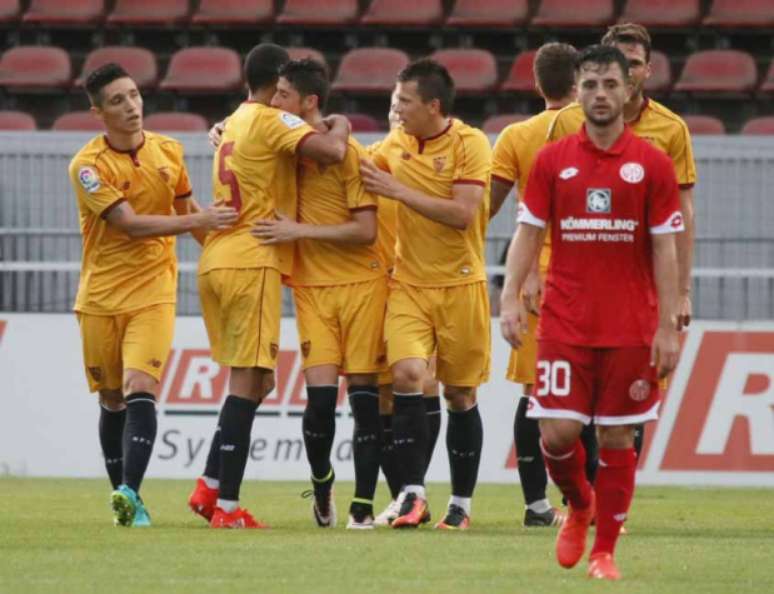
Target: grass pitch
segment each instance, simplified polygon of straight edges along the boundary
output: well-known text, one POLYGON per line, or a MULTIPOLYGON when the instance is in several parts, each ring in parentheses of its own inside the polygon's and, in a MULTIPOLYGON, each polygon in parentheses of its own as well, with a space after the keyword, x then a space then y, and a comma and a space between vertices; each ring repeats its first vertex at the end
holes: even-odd
MULTIPOLYGON (((554 529, 522 529, 522 502, 518 485, 481 485, 476 493, 471 530, 465 533, 438 532, 426 527, 415 531, 378 530, 349 532, 343 529, 352 483, 337 483, 338 528, 323 531, 312 524, 309 501, 298 496, 307 484, 283 482, 246 482, 242 490, 243 503, 273 529, 265 531, 213 531, 187 510, 186 499, 194 481, 147 480, 142 492, 155 524, 151 529, 113 528, 106 480, 6 479, 0 481, 0 592, 31 594, 39 592, 228 593, 232 592, 313 594, 495 593, 622 592, 629 594, 774 592, 774 491, 761 489, 640 488, 616 556, 625 579, 618 584, 593 582, 585 577, 585 560, 570 572, 559 568, 553 556, 554 529)), ((448 485, 429 485, 431 509, 436 520, 445 508, 448 485)), ((387 502, 380 486, 379 511, 387 502)))

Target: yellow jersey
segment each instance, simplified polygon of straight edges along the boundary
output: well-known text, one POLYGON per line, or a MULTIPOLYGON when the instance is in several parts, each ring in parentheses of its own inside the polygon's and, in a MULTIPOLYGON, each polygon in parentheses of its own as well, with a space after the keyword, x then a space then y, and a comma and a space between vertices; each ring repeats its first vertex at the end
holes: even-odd
POLYGON ((237 223, 228 229, 208 233, 199 263, 199 274, 218 269, 239 269, 269 267, 282 271, 279 249, 272 245, 265 245, 249 233, 256 220, 273 218, 278 204, 278 194, 284 192, 295 193, 295 170, 278 156, 294 156, 303 140, 316 132, 299 117, 252 101, 246 101, 227 118, 221 142, 215 154, 213 164, 213 200, 232 206, 240 213, 237 223))
MULTIPOLYGON (((378 228, 376 244, 379 255, 384 269, 389 275, 394 267, 397 224, 397 201, 379 196, 378 201, 377 222, 378 228)), ((368 157, 373 158, 378 151, 383 141, 378 141, 365 148, 368 157)))
POLYGON ((69 165, 69 176, 76 195, 83 243, 81 275, 74 310, 83 313, 98 315, 112 315, 133 311, 157 304, 176 302, 177 266, 174 237, 132 238, 106 221, 109 211, 122 202, 127 202, 137 214, 175 216, 174 199, 190 197, 192 189, 184 161, 182 145, 172 138, 146 131, 141 145, 134 151, 122 151, 112 148, 104 135, 96 136, 76 154, 69 165))
MULTIPOLYGON (((366 191, 360 175, 360 158, 366 156, 366 151, 354 138, 350 137, 344 162, 336 165, 324 167, 310 159, 300 158, 297 183, 299 191, 298 218, 300 222, 315 225, 333 225, 347 222, 351 217, 351 211, 377 208, 377 196, 366 191)), ((295 286, 327 286, 362 282, 385 275, 376 245, 346 245, 333 242, 306 239, 296 242, 296 251, 291 283, 295 286)))
POLYGON ((445 130, 432 138, 422 139, 407 134, 401 127, 390 132, 373 156, 377 166, 388 171, 404 184, 438 200, 451 200, 454 184, 475 184, 484 188, 485 194, 472 223, 464 230, 456 229, 429 219, 400 202, 397 208, 397 237, 393 278, 406 284, 423 287, 442 287, 459 285, 486 280, 484 245, 489 208, 489 187, 491 168, 491 145, 484 133, 453 118, 445 130))
MULTIPOLYGON (((634 121, 628 123, 633 133, 646 140, 666 153, 673 162, 678 182, 682 189, 690 188, 696 183, 696 170, 689 131, 683 119, 661 104, 649 98, 645 98, 639 117, 634 121)), ((547 138, 549 142, 558 140, 568 135, 579 131, 585 119, 581 105, 573 102, 558 112, 549 130, 547 138)))

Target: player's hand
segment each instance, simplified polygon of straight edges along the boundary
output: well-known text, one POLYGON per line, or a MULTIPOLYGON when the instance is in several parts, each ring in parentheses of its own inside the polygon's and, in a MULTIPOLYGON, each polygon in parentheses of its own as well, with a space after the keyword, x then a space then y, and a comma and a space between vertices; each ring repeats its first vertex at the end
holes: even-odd
POLYGON ((380 169, 369 159, 360 159, 360 172, 362 180, 367 191, 387 198, 396 199, 404 186, 399 182, 390 174, 380 169))
POLYGON ((321 120, 329 130, 333 129, 337 124, 340 125, 348 130, 348 134, 352 133, 351 123, 348 118, 343 115, 339 114, 331 114, 321 120))
POLYGON ((675 368, 677 364, 679 352, 678 331, 673 327, 668 327, 659 326, 654 337, 651 349, 650 365, 657 368, 657 373, 660 380, 670 374, 675 368))
POLYGON ((238 220, 240 214, 232 207, 226 206, 220 201, 209 206, 202 212, 204 224, 201 226, 208 230, 213 230, 226 229, 234 226, 238 220))
POLYGON ((217 149, 220 144, 222 140, 222 136, 225 128, 225 120, 216 123, 209 129, 208 138, 210 143, 213 148, 217 149))
POLYGON ((528 315, 523 301, 512 294, 503 292, 501 296, 500 322, 501 326, 501 332, 506 341, 514 348, 519 348, 522 343, 522 336, 528 332, 528 315))
POLYGON ((677 317, 677 330, 681 331, 689 326, 692 316, 692 303, 690 294, 680 295, 678 302, 677 317))
POLYGON ((535 315, 539 315, 540 301, 543 289, 543 283, 538 272, 531 270, 526 279, 522 288, 522 300, 527 311, 535 315))
POLYGON ((289 218, 281 213, 277 212, 275 220, 257 220, 251 230, 251 234, 255 237, 262 240, 261 243, 265 245, 269 245, 292 242, 302 238, 301 232, 302 228, 301 224, 289 218))

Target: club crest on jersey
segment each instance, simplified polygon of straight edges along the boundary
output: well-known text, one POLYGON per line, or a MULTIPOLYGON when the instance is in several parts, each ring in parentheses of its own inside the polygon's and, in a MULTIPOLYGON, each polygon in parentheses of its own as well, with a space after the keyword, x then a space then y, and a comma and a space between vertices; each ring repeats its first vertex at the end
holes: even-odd
POLYGON ((560 179, 565 180, 571 179, 577 175, 580 171, 575 167, 568 167, 564 169, 559 173, 560 179))
POLYGON ((650 394, 651 390, 650 383, 644 379, 636 379, 631 385, 629 389, 629 395, 632 400, 639 402, 646 400, 650 394))
POLYGON ((644 168, 639 163, 629 162, 621 166, 619 173, 622 179, 628 183, 635 184, 641 182, 644 177, 644 168))
POLYGON ((281 121, 289 128, 294 129, 304 124, 304 121, 296 115, 286 112, 281 112, 280 117, 281 121))
POLYGON ((587 204, 586 208, 587 212, 598 214, 611 212, 611 189, 607 188, 587 188, 587 204))
POLYGON ((446 162, 446 156, 440 156, 433 159, 433 166, 436 173, 440 173, 444 169, 446 162))
POLYGON ((93 193, 100 189, 101 184, 96 170, 92 167, 84 166, 79 169, 78 176, 79 181, 84 189, 89 193, 93 193))

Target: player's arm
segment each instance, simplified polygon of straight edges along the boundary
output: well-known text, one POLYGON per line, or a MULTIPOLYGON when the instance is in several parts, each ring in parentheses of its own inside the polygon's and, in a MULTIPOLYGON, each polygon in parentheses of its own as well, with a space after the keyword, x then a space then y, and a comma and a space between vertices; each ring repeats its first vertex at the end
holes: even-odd
POLYGON ((109 224, 119 229, 133 239, 177 235, 199 229, 207 231, 211 230, 228 228, 235 224, 239 215, 233 208, 219 205, 211 205, 205 211, 179 216, 157 215, 142 215, 135 213, 131 206, 125 201, 119 201, 102 215, 109 224))
POLYGON ((350 124, 346 117, 339 115, 330 115, 324 121, 328 128, 328 132, 309 135, 301 144, 298 149, 299 155, 309 158, 323 165, 330 165, 342 162, 345 158, 350 130, 350 124))
MULTIPOLYGON (((184 216, 190 214, 204 212, 193 196, 185 198, 176 198, 173 203, 175 211, 178 216, 184 216)), ((207 234, 207 231, 202 228, 198 228, 191 230, 192 237, 201 245, 203 245, 207 234)))
POLYGON ((651 366, 657 367, 658 377, 664 378, 676 367, 679 349, 676 324, 676 309, 678 293, 678 266, 675 233, 652 234, 654 278, 658 294, 659 323, 651 348, 651 366))
POLYGON ((505 267, 505 278, 500 299, 500 310, 501 330, 504 338, 515 348, 521 347, 521 336, 527 331, 528 325, 526 307, 519 297, 525 282, 537 258, 542 242, 544 229, 534 224, 521 222, 518 226, 508 250, 505 267))
POLYGON ((508 184, 504 179, 492 176, 492 179, 490 189, 490 220, 495 217, 513 187, 513 183, 508 184))
POLYGON ((679 302, 677 315, 678 331, 689 325, 692 317, 692 304, 691 300, 692 284, 692 279, 691 275, 693 262, 695 227, 693 188, 680 188, 680 206, 683 217, 685 230, 677 235, 676 242, 679 276, 678 284, 679 302))
POLYGON ((291 242, 302 239, 308 239, 350 245, 370 245, 376 240, 377 231, 376 208, 365 208, 352 211, 350 220, 339 224, 325 225, 316 225, 294 221, 278 212, 276 220, 261 220, 257 222, 251 231, 252 235, 262 240, 267 245, 291 242))

